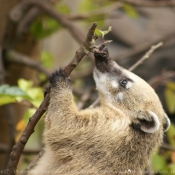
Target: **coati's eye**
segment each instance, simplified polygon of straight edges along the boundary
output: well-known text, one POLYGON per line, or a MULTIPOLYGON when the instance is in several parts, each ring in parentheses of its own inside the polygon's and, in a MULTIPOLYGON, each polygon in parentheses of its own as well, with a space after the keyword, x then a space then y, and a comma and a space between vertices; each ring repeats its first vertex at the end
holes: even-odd
POLYGON ((120 81, 120 85, 124 87, 126 87, 127 83, 127 81, 128 80, 124 79, 120 81))

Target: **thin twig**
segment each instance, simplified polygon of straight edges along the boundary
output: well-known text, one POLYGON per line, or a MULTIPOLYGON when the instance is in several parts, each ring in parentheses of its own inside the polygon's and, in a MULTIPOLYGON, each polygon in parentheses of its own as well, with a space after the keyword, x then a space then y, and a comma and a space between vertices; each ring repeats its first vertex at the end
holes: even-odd
POLYGON ((41 10, 35 7, 34 7, 30 9, 28 13, 27 11, 27 14, 21 19, 17 28, 17 32, 16 30, 17 36, 18 36, 22 34, 23 34, 27 33, 30 27, 34 20, 36 20, 37 17, 41 14, 41 10))
POLYGON ((157 1, 153 0, 120 0, 120 2, 123 2, 138 6, 146 6, 153 7, 168 6, 175 6, 175 1, 173 0, 161 0, 157 1))
POLYGON ((174 147, 168 144, 164 143, 160 146, 164 149, 166 149, 171 151, 175 151, 175 147, 174 147))
POLYGON ((148 82, 154 89, 156 89, 158 85, 165 83, 168 81, 169 81, 175 77, 175 71, 163 71, 161 75, 158 75, 150 79, 148 82))
POLYGON ((77 15, 79 14, 71 15, 70 15, 66 17, 70 20, 81 20, 88 19, 92 17, 97 16, 101 17, 103 16, 111 18, 116 18, 121 16, 118 14, 116 14, 116 13, 115 9, 116 10, 122 7, 123 5, 123 3, 121 2, 116 2, 118 3, 113 3, 113 4, 107 7, 101 8, 94 11, 92 11, 89 13, 90 12, 81 14, 77 15), (111 14, 111 12, 113 12, 114 10, 115 12, 115 14, 111 14))
MULTIPOLYGON (((29 138, 34 131, 34 129, 37 123, 41 117, 45 112, 49 103, 49 93, 47 93, 43 101, 39 107, 36 111, 34 115, 30 118, 28 123, 21 137, 15 146, 14 146, 10 155, 10 158, 9 163, 7 167, 7 174, 10 175, 14 175, 21 155, 26 144, 29 138)), ((97 24, 95 23, 93 23, 88 32, 87 35, 85 42, 77 51, 73 59, 64 69, 67 76, 69 76, 72 71, 77 65, 81 60, 87 53, 95 43, 94 37, 94 33, 97 26, 97 24)))
POLYGON ((131 59, 125 59, 128 58, 134 58, 135 56, 144 52, 147 50, 149 50, 150 46, 154 45, 160 42, 161 41, 163 42, 164 46, 164 47, 170 43, 174 42, 174 40, 175 32, 173 32, 165 36, 163 36, 158 39, 148 43, 147 42, 139 44, 138 44, 127 51, 119 55, 115 58, 113 59, 115 60, 121 64, 127 64, 128 61, 131 61, 131 59))
POLYGON ((27 56, 22 54, 15 51, 9 50, 9 52, 8 50, 6 54, 5 57, 6 55, 6 60, 10 63, 14 63, 20 65, 29 67, 41 72, 45 74, 47 78, 48 77, 50 76, 50 72, 39 62, 37 62, 31 58, 27 56))
MULTIPOLYGON (((41 151, 38 149, 24 149, 22 154, 27 155, 37 154, 41 151)), ((9 153, 10 150, 11 152, 11 149, 8 145, 0 143, 0 153, 9 153)), ((9 158, 9 154, 8 155, 9 158)))
POLYGON ((129 68, 129 71, 133 71, 135 69, 140 65, 147 59, 148 59, 153 52, 158 48, 164 44, 161 42, 157 44, 152 46, 148 52, 146 52, 146 54, 140 59, 132 66, 129 68))
POLYGON ((57 11, 57 10, 53 8, 51 3, 46 2, 42 3, 44 2, 42 0, 34 1, 36 0, 31 0, 29 1, 23 1, 13 8, 9 16, 12 21, 16 22, 16 23, 20 21, 27 10, 33 7, 37 7, 38 8, 48 15, 56 20, 64 27, 69 31, 77 42, 81 44, 83 40, 83 35, 81 31, 77 29, 77 27, 68 19, 63 15, 57 11))
POLYGON ((26 175, 29 170, 33 168, 40 158, 41 158, 45 151, 43 150, 45 149, 41 149, 41 151, 39 153, 34 159, 23 172, 22 175, 26 175))
MULTIPOLYGON (((134 65, 129 68, 129 71, 132 71, 146 60, 146 59, 150 57, 150 56, 155 50, 161 46, 162 46, 163 43, 161 42, 159 43, 158 44, 151 47, 142 58, 137 61, 134 65)), ((96 106, 100 103, 100 99, 98 97, 90 106, 90 108, 92 108, 96 106)))

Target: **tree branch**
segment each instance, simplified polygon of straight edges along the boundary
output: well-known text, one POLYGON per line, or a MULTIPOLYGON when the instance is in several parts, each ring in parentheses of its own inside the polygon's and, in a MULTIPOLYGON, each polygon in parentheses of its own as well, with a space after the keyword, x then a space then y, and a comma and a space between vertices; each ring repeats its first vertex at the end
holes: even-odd
MULTIPOLYGON (((24 147, 28 140, 30 136, 34 131, 34 129, 37 123, 41 117, 45 112, 49 103, 49 93, 47 93, 43 101, 39 107, 36 111, 34 115, 30 118, 28 123, 21 137, 14 147, 13 147, 10 157, 9 163, 7 167, 7 174, 10 175, 14 175, 21 155, 23 151, 24 147)), ((95 43, 94 34, 97 24, 95 23, 93 23, 88 32, 87 35, 85 42, 77 51, 73 59, 65 68, 66 75, 69 76, 72 71, 77 65, 81 60, 87 53, 95 43)))
POLYGON ((22 175, 27 175, 27 172, 34 167, 34 166, 37 162, 42 156, 44 153, 44 149, 42 148, 38 155, 34 158, 34 159, 23 172, 22 175))
POLYGON ((70 20, 81 20, 88 19, 95 16, 103 16, 107 17, 114 18, 120 17, 120 15, 115 13, 115 14, 110 13, 122 7, 123 5, 124 4, 120 2, 116 2, 118 3, 115 3, 110 6, 98 9, 94 11, 89 12, 77 15, 69 15, 66 17, 70 20))
POLYGON ((71 22, 69 19, 68 19, 63 15, 54 9, 50 3, 46 2, 42 3, 44 2, 42 0, 34 1, 36 0, 32 0, 30 1, 23 1, 16 6, 14 7, 9 16, 11 20, 15 22, 19 22, 22 18, 25 12, 30 9, 30 8, 34 6, 35 7, 39 8, 43 12, 50 16, 56 20, 64 27, 69 30, 69 31, 77 42, 80 43, 82 43, 83 39, 82 41, 83 36, 82 32, 75 27, 71 22))
POLYGON ((6 56, 6 60, 11 63, 14 63, 20 65, 29 67, 34 69, 43 73, 48 77, 50 76, 50 72, 39 62, 37 62, 29 57, 20 53, 19 53, 15 51, 9 50, 11 51, 7 51, 6 55, 4 56, 6 56))
POLYGON ((137 6, 144 6, 153 7, 168 6, 175 6, 175 1, 173 0, 157 0, 159 1, 153 0, 120 0, 120 2, 123 2, 131 4, 137 6))
POLYGON ((135 69, 140 65, 147 59, 148 59, 153 52, 158 48, 164 44, 161 42, 156 45, 153 45, 147 53, 146 51, 146 54, 140 59, 132 66, 129 68, 129 71, 133 71, 135 69))

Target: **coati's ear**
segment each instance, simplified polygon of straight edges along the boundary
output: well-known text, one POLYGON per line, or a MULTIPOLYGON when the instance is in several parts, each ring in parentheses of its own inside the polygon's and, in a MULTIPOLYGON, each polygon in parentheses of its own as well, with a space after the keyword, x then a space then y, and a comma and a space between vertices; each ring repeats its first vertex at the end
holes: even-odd
POLYGON ((164 114, 163 127, 165 133, 169 128, 171 123, 170 120, 166 114, 164 114))
POLYGON ((140 116, 132 122, 132 127, 136 129, 140 130, 146 133, 154 133, 159 129, 160 123, 158 117, 154 112, 148 110, 144 112, 140 111, 139 112, 138 116, 140 116))

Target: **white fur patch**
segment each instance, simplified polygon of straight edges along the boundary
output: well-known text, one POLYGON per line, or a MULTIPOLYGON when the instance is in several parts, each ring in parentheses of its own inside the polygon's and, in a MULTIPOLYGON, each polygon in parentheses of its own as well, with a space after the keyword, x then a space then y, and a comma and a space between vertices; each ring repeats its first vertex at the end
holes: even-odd
POLYGON ((106 93, 105 82, 106 84, 106 75, 102 73, 95 68, 94 71, 94 79, 96 83, 96 86, 97 90, 98 90, 103 93, 106 93))
POLYGON ((163 131, 166 132, 168 130, 171 124, 170 120, 166 114, 165 115, 166 120, 167 124, 166 122, 167 126, 167 128, 163 131))
POLYGON ((128 89, 132 87, 132 84, 129 80, 126 85, 126 89, 128 89))
POLYGON ((112 82, 111 80, 111 84, 113 88, 117 88, 118 87, 118 83, 115 83, 117 82, 113 80, 112 82))
POLYGON ((119 102, 123 101, 124 97, 123 98, 123 93, 119 92, 121 93, 118 93, 116 99, 117 97, 117 101, 121 101, 119 102))

